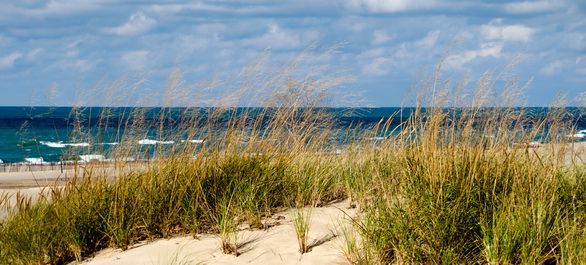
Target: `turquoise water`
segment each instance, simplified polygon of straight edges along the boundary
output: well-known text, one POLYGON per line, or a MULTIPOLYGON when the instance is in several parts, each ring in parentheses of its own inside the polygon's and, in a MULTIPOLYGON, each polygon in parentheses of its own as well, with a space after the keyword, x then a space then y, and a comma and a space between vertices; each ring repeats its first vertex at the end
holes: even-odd
MULTIPOLYGON (((206 108, 194 109, 173 108, 165 110, 166 116, 161 119, 161 108, 144 108, 140 109, 124 108, 102 108, 98 107, 79 109, 74 109, 70 107, 0 107, 0 160, 4 163, 31 163, 54 162, 79 159, 76 154, 106 155, 120 142, 124 140, 123 135, 133 123, 139 122, 152 129, 133 131, 135 139, 137 145, 146 147, 158 145, 177 145, 186 140, 191 144, 199 144, 209 132, 202 128, 197 135, 168 139, 165 135, 181 135, 179 125, 186 120, 195 117, 206 117, 213 109, 206 108), (144 119, 138 121, 129 118, 133 111, 139 111, 144 119), (153 128, 163 126, 163 132, 153 128)), ((334 115, 335 127, 342 131, 351 126, 362 125, 358 128, 369 129, 383 119, 389 117, 398 112, 400 108, 363 108, 350 110, 333 108, 326 111, 334 115)), ((247 113, 261 112, 261 109, 248 109, 240 108, 217 117, 217 130, 221 130, 230 116, 238 116, 247 109, 247 113)), ((575 120, 575 129, 586 129, 586 120, 579 109, 569 109, 575 120)), ((409 116, 409 111, 405 110, 391 122, 391 127, 396 127, 409 116)), ((546 113, 548 109, 544 108, 533 108, 531 113, 537 117, 542 113, 546 113)))

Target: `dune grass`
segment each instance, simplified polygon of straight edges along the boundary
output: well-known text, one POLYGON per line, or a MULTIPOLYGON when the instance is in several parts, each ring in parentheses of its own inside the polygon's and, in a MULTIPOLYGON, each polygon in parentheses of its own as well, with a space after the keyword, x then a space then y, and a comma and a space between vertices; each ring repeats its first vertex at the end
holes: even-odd
MULTIPOLYGON (((558 106, 541 116, 519 106, 523 88, 513 76, 485 73, 475 85, 465 80, 454 84, 440 78, 441 69, 416 83, 410 115, 399 128, 390 128, 390 117, 368 131, 336 128, 334 115, 326 107, 338 105, 334 90, 348 78, 304 65, 305 54, 280 66, 266 67, 264 58, 244 69, 239 75, 186 87, 181 72, 175 69, 161 98, 163 105, 153 117, 145 108, 128 108, 120 119, 106 108, 101 111, 98 127, 86 127, 81 106, 71 114, 77 121, 72 138, 93 139, 114 135, 119 145, 108 151, 114 162, 85 164, 85 170, 64 187, 52 187, 50 199, 43 197, 34 202, 23 199, 13 206, 8 217, 0 222, 0 262, 15 264, 62 263, 78 260, 106 247, 126 248, 138 241, 183 234, 218 233, 221 239, 218 245, 226 254, 239 255, 237 229, 242 224, 262 228, 264 219, 283 206, 299 209, 305 206, 317 207, 335 199, 347 199, 360 210, 352 222, 355 231, 349 231, 344 254, 352 264, 578 264, 585 259, 586 177, 582 164, 567 158, 566 139, 558 137, 572 129, 572 120, 564 116, 569 112, 558 106), (194 106, 210 104, 206 95, 219 86, 234 87, 206 110, 194 106), (135 143, 154 134, 158 140, 175 141, 175 145, 160 144, 147 149, 135 143), (187 99, 194 99, 176 117, 171 107, 187 99), (335 137, 345 137, 344 146, 331 146, 335 137), (534 149, 529 143, 539 137, 544 145, 534 149), (369 140, 383 132, 385 139, 369 140), (497 90, 496 83, 504 80, 505 85, 497 90), (238 108, 255 105, 262 108, 238 108)), ((300 252, 307 252, 308 213, 293 210, 300 252)), ((139 77, 135 83, 126 84, 127 79, 104 85, 101 90, 117 89, 130 90, 145 82, 139 77)), ((103 151, 94 146, 83 150, 88 154, 103 151)))
POLYGON ((352 221, 362 236, 362 241, 348 241, 354 245, 348 249, 358 249, 348 260, 361 264, 577 264, 584 253, 576 238, 583 238, 583 231, 574 230, 584 219, 583 198, 585 189, 583 164, 572 162, 568 155, 568 141, 562 136, 572 130, 572 120, 563 116, 569 114, 561 107, 552 107, 548 113, 530 113, 531 109, 502 106, 502 97, 513 94, 519 89, 516 83, 499 91, 493 91, 494 77, 489 73, 467 91, 457 85, 450 88, 448 80, 438 82, 436 73, 422 83, 418 104, 427 104, 428 109, 418 108, 422 113, 414 115, 404 124, 400 134, 393 136, 385 143, 362 156, 355 168, 365 173, 354 175, 353 198, 367 197, 362 199, 364 215, 352 221), (453 88, 470 96, 459 99, 453 96, 453 88), (543 143, 537 147, 527 144, 539 137, 543 143), (427 98, 433 90, 436 97, 427 98))

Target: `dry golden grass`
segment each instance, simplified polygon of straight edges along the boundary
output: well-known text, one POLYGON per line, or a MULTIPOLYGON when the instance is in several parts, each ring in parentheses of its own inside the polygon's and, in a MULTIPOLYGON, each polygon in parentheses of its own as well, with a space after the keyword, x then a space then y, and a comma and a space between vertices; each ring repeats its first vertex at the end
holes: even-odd
MULTIPOLYGON (((62 189, 55 189, 50 199, 40 199, 35 204, 22 200, 0 225, 0 261, 13 264, 60 263, 80 259, 105 247, 125 248, 138 240, 206 232, 219 233, 223 252, 238 255, 239 241, 234 230, 241 223, 258 224, 278 207, 318 206, 334 199, 348 198, 362 213, 352 221, 357 231, 347 231, 348 236, 345 255, 350 262, 358 264, 467 264, 471 263, 512 264, 559 263, 578 264, 585 258, 586 238, 583 227, 586 215, 586 181, 582 165, 566 163, 566 151, 557 148, 572 126, 568 111, 557 104, 546 113, 532 113, 533 109, 520 107, 519 95, 524 88, 516 77, 506 74, 512 66, 505 66, 502 74, 485 73, 475 84, 465 79, 456 83, 441 78, 441 64, 429 77, 421 76, 415 86, 409 117, 397 129, 391 126, 393 117, 382 121, 367 133, 349 128, 342 132, 334 126, 336 114, 323 107, 337 106, 340 102, 333 91, 347 80, 345 76, 305 64, 311 49, 280 66, 269 65, 266 56, 252 63, 239 74, 187 86, 181 70, 174 69, 160 98, 162 107, 154 114, 148 108, 102 108, 98 125, 90 128, 82 122, 87 111, 80 107, 71 114, 79 123, 74 124, 73 139, 115 139, 120 144, 108 152, 114 163, 96 164, 62 189), (114 179, 99 173, 102 165, 124 168, 134 165, 127 158, 149 159, 140 169, 123 170, 114 179), (177 144, 142 147, 136 142, 154 135, 159 140, 172 140, 177 144), (345 134, 344 153, 333 153, 331 139, 345 134), (544 145, 537 151, 526 144, 539 137, 544 145), (373 141, 367 139, 382 134, 384 139, 373 141), (505 87, 496 89, 497 81, 504 81, 505 87), (225 93, 217 96, 219 86, 225 93)), ((145 79, 141 75, 104 84, 96 90, 108 100, 102 104, 114 106, 141 103, 125 99, 121 94, 132 95, 145 79)), ((301 253, 307 252, 308 213, 297 212, 294 218, 301 253)), ((83 151, 89 154, 107 151, 90 148, 83 151)))

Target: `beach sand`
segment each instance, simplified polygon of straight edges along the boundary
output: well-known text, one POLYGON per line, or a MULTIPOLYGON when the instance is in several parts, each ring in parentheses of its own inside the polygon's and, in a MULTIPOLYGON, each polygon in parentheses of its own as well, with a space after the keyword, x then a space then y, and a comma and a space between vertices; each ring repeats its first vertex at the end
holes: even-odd
MULTIPOLYGON (((62 171, 59 169, 46 170, 42 167, 31 167, 24 165, 20 166, 12 166, 12 170, 8 172, 0 172, 0 206, 9 206, 7 207, 0 207, 0 219, 5 217, 7 213, 7 208, 14 206, 17 200, 17 194, 28 197, 33 201, 37 200, 40 196, 50 196, 51 192, 51 188, 58 188, 62 187, 77 176, 82 176, 86 166, 79 166, 75 169, 71 168, 62 171)), ((106 167, 104 170, 94 171, 107 176, 116 172, 112 167, 106 167)))
MULTIPOLYGON (((67 177, 73 172, 65 172, 63 173, 59 170, 51 170, 53 171, 5 172, 0 173, 0 205, 9 207, 14 206, 18 198, 17 194, 36 200, 41 196, 49 196, 51 190, 45 187, 58 187, 64 185, 67 177)), ((2 207, 0 210, 0 219, 4 218, 7 213, 6 207, 2 207)))
POLYGON ((265 230, 249 230, 245 229, 238 232, 238 244, 244 244, 240 251, 243 252, 238 256, 222 253, 220 247, 220 238, 216 235, 184 236, 139 243, 124 251, 117 249, 107 249, 99 252, 93 257, 79 263, 75 262, 71 264, 99 265, 106 264, 124 264, 128 265, 139 264, 349 264, 342 254, 343 238, 340 231, 343 226, 349 227, 348 216, 354 216, 356 210, 344 208, 346 202, 340 202, 328 206, 311 209, 312 214, 309 235, 309 243, 317 242, 322 244, 314 246, 310 252, 303 254, 299 253, 297 240, 294 229, 291 223, 290 214, 286 212, 276 214, 267 222, 273 222, 275 225, 265 230))
POLYGON ((568 148, 565 159, 565 163, 568 165, 577 165, 582 166, 586 164, 586 142, 576 142, 574 143, 569 143, 567 147, 568 148))

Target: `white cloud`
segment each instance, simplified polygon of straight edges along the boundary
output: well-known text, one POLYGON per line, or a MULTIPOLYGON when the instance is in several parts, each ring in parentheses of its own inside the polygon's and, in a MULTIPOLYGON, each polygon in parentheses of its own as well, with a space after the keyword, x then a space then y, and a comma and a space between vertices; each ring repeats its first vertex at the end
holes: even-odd
POLYGON ((320 32, 316 30, 305 30, 307 31, 303 31, 301 37, 302 43, 308 43, 318 41, 320 38, 320 32))
POLYGON ((363 10, 370 12, 377 13, 390 13, 422 9, 427 9, 432 7, 436 5, 435 0, 348 0, 346 3, 346 7, 351 9, 358 10, 362 11, 363 10))
POLYGON ((586 61, 583 60, 586 59, 586 55, 584 56, 578 56, 575 58, 569 58, 557 60, 549 63, 540 69, 539 73, 548 76, 554 76, 558 75, 562 73, 566 74, 572 72, 572 71, 580 75, 586 75, 586 67, 585 69, 586 61))
POLYGON ((105 32, 121 36, 134 36, 142 34, 148 31, 156 24, 156 20, 145 16, 143 12, 138 12, 131 15, 128 21, 122 25, 118 27, 110 28, 105 29, 105 32))
POLYGON ((445 63, 446 68, 449 69, 464 70, 464 64, 472 61, 478 58, 482 58, 491 57, 498 58, 502 56, 501 52, 503 47, 503 43, 495 42, 488 43, 483 43, 480 48, 476 50, 472 50, 464 51, 460 53, 452 55, 447 57, 445 63))
POLYGON ((64 60, 57 63, 57 66, 67 71, 88 72, 92 70, 93 69, 93 65, 89 60, 77 59, 66 59, 68 60, 64 60))
POLYGON ((547 76, 552 76, 556 75, 562 71, 564 64, 563 62, 558 60, 558 61, 553 62, 548 64, 542 68, 541 67, 540 73, 547 76))
POLYGON ((505 12, 514 14, 527 13, 535 13, 550 12, 569 8, 568 4, 562 0, 542 0, 540 1, 529 1, 510 3, 505 5, 504 8, 505 12))
POLYGON ((355 33, 359 33, 363 31, 367 26, 367 24, 365 23, 357 23, 355 24, 351 24, 349 28, 355 33))
POLYGON ((358 56, 358 58, 368 58, 379 57, 385 54, 385 49, 381 48, 377 48, 375 49, 371 49, 361 53, 358 56))
POLYGON ((0 69, 4 69, 11 68, 15 65, 14 64, 15 61, 23 56, 23 54, 19 52, 15 52, 11 54, 3 57, 0 57, 0 69))
POLYGON ((76 60, 72 63, 75 67, 77 69, 81 72, 87 72, 93 69, 93 67, 92 63, 87 60, 83 60, 79 59, 81 60, 76 60))
POLYGON ((440 33, 440 31, 438 30, 433 30, 435 31, 430 31, 424 38, 416 42, 415 45, 418 46, 426 48, 433 47, 435 46, 439 37, 440 33))
POLYGON ((27 15, 44 18, 47 17, 59 16, 93 12, 103 8, 107 5, 117 1, 113 0, 86 0, 82 1, 72 0, 52 0, 48 1, 44 1, 43 5, 39 3, 35 4, 35 5, 43 7, 30 9, 25 9, 24 12, 27 15))
POLYGON ((238 10, 234 9, 230 9, 226 7, 216 5, 212 5, 201 2, 194 2, 196 3, 176 4, 157 4, 149 6, 148 9, 158 13, 177 13, 183 11, 230 11, 234 12, 238 10))
MULTIPOLYGON (((195 3, 182 3, 160 4, 155 4, 145 7, 145 10, 163 14, 164 13, 168 13, 173 14, 173 13, 198 11, 209 12, 219 12, 237 14, 248 14, 271 13, 279 10, 277 7, 287 6, 287 1, 282 1, 284 5, 279 5, 271 6, 273 5, 263 3, 263 1, 253 5, 242 5, 242 1, 235 1, 236 5, 223 1, 191 1, 195 3)), ((307 3, 301 3, 302 9, 305 10, 307 3)), ((297 3, 301 1, 296 1, 292 3, 297 3)), ((158 2, 164 2, 163 0, 158 2)), ((182 1, 185 2, 190 2, 188 1, 182 1)))
POLYGON ((84 39, 86 38, 80 38, 82 39, 78 39, 68 44, 67 47, 69 49, 74 49, 78 47, 80 43, 81 43, 86 40, 84 39))
POLYGON ((569 32, 571 33, 566 33, 565 37, 566 41, 565 42, 568 47, 572 49, 580 51, 581 50, 585 50, 586 48, 586 33, 580 32, 569 32))
POLYGON ((31 51, 26 54, 26 59, 30 61, 32 61, 36 60, 37 56, 44 50, 41 48, 35 48, 35 49, 31 51))
POLYGON ((395 38, 395 36, 389 36, 388 33, 382 30, 375 30, 373 34, 373 39, 371 43, 374 45, 379 45, 384 44, 395 38))
POLYGON ((181 48, 181 52, 185 54, 192 54, 196 51, 198 50, 202 50, 208 48, 212 46, 212 44, 215 40, 211 38, 202 37, 193 35, 181 35, 179 38, 179 44, 181 48))
POLYGON ((122 55, 121 60, 122 65, 123 65, 132 70, 145 69, 148 65, 148 58, 147 58, 150 53, 149 51, 139 50, 141 51, 135 51, 127 52, 122 55))
POLYGON ((374 76, 381 76, 387 74, 389 71, 389 69, 384 67, 384 65, 390 60, 387 58, 383 57, 379 57, 374 59, 367 64, 362 68, 362 72, 367 75, 374 76))
POLYGON ((80 51, 76 49, 72 49, 74 50, 69 50, 64 53, 64 57, 71 58, 78 57, 80 53, 80 51))
POLYGON ((299 34, 288 32, 280 28, 277 24, 273 24, 265 34, 259 37, 255 38, 247 39, 243 40, 243 43, 255 46, 262 49, 269 47, 276 49, 293 49, 302 47, 301 39, 299 34))
POLYGON ((523 25, 518 25, 502 26, 502 19, 497 19, 492 21, 489 24, 480 26, 480 31, 483 37, 487 40, 498 40, 511 41, 528 42, 532 40, 532 37, 536 30, 532 28, 527 27, 523 25))
POLYGON ((195 27, 195 28, 198 33, 207 34, 217 34, 217 33, 225 31, 227 29, 227 25, 220 23, 208 23, 204 24, 200 24, 195 27))

